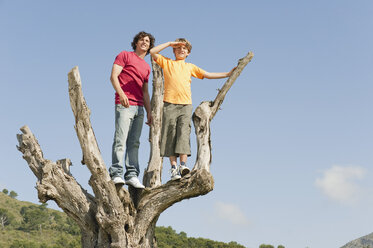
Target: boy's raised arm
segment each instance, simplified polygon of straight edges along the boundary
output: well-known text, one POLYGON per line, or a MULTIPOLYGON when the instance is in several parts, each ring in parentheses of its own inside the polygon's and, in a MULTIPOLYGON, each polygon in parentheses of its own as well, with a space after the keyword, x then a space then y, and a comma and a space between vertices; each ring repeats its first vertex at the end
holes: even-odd
POLYGON ((235 66, 230 72, 206 72, 205 71, 204 78, 212 79, 216 79, 229 77, 236 68, 235 66))
POLYGON ((150 53, 153 59, 156 60, 157 60, 158 57, 158 53, 164 49, 170 46, 174 48, 185 43, 181 42, 167 42, 162 44, 161 44, 152 48, 150 51, 150 53))

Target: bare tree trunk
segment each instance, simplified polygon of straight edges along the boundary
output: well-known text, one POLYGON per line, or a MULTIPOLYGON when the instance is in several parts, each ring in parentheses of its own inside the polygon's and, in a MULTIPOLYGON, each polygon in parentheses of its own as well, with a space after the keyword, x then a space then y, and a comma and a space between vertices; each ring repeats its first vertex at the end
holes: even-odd
POLYGON ((159 148, 161 133, 162 116, 163 102, 163 72, 159 65, 157 64, 151 59, 153 71, 153 91, 151 100, 152 114, 153 118, 153 122, 150 128, 149 137, 150 147, 151 145, 149 163, 144 175, 143 182, 146 187, 156 187, 161 185, 161 176, 163 161, 162 157, 160 157, 160 146, 159 148))
POLYGON ((77 66, 68 73, 70 102, 75 118, 75 128, 83 153, 82 163, 86 165, 90 171, 91 177, 88 184, 93 188, 94 196, 83 189, 71 174, 69 170, 71 163, 69 159, 65 159, 53 162, 44 158, 42 151, 35 137, 27 126, 21 128, 22 134, 17 135, 19 143, 18 149, 23 153, 23 157, 37 178, 37 184, 38 196, 41 202, 52 200, 80 226, 82 234, 82 247, 87 248, 124 248, 152 248, 157 247, 154 235, 156 223, 161 213, 176 202, 206 194, 213 190, 214 182, 210 170, 211 154, 210 123, 222 103, 227 92, 246 65, 251 61, 253 55, 250 51, 244 58, 240 59, 237 68, 228 79, 213 102, 201 102, 193 115, 193 122, 195 126, 198 147, 196 163, 190 174, 178 180, 161 184, 162 160, 159 154, 159 146, 162 117, 163 99, 163 75, 159 65, 153 64, 153 87, 152 106, 153 122, 151 126, 149 137, 151 152, 148 166, 144 174, 143 182, 146 186, 145 190, 118 188, 114 185, 110 178, 99 149, 90 121, 90 112, 83 96, 79 72, 77 66))

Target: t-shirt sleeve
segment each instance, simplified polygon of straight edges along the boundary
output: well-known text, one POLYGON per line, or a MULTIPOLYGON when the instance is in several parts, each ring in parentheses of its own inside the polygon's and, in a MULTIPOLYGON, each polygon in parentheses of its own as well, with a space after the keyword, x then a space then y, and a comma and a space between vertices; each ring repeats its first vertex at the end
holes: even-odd
POLYGON ((191 72, 191 76, 195 77, 196 78, 202 79, 204 78, 205 70, 204 70, 193 64, 191 64, 192 68, 191 72))
POLYGON ((144 81, 144 83, 148 83, 149 82, 150 70, 151 69, 149 69, 146 77, 144 81))
POLYGON ((167 58, 159 54, 158 53, 157 59, 154 61, 162 68, 164 68, 167 61, 167 58))
POLYGON ((126 65, 127 61, 127 53, 125 51, 121 51, 123 52, 119 53, 115 59, 114 64, 116 64, 123 67, 126 65))

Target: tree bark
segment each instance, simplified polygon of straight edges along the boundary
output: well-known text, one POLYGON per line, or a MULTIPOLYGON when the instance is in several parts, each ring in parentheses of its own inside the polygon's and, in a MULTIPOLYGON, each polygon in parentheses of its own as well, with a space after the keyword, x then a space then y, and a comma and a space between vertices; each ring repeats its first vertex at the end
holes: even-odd
POLYGON ((211 154, 210 123, 224 100, 225 96, 246 65, 251 61, 253 55, 250 51, 245 57, 239 60, 237 68, 227 80, 214 101, 202 102, 196 109, 193 115, 193 121, 197 137, 197 159, 191 173, 178 180, 172 181, 162 184, 161 177, 163 161, 159 154, 159 145, 162 119, 163 97, 163 74, 160 67, 153 63, 153 92, 151 104, 152 108, 153 122, 150 128, 149 138, 151 149, 148 166, 144 174, 143 182, 146 188, 142 190, 131 188, 116 187, 111 180, 105 164, 102 158, 90 121, 90 112, 83 95, 78 67, 73 68, 68 75, 70 103, 75 119, 75 128, 83 154, 82 163, 87 166, 91 174, 89 185, 93 188, 94 196, 83 189, 71 174, 69 168, 71 164, 70 159, 65 159, 54 162, 44 158, 41 148, 31 130, 26 126, 21 128, 22 134, 17 135, 19 144, 17 148, 21 152, 37 179, 38 197, 42 203, 53 199, 61 209, 79 225, 82 235, 82 247, 87 248, 125 247, 132 248, 153 248, 157 246, 154 234, 156 223, 161 213, 176 202, 206 194, 213 190, 214 180, 210 172, 211 154))
POLYGON ((163 72, 160 66, 151 59, 153 71, 153 91, 151 101, 151 105, 152 111, 153 121, 150 128, 149 134, 150 150, 150 154, 148 166, 144 174, 143 184, 147 187, 156 187, 161 185, 161 176, 163 161, 162 157, 160 157, 160 146, 159 148, 161 133, 162 116, 163 102, 163 72))

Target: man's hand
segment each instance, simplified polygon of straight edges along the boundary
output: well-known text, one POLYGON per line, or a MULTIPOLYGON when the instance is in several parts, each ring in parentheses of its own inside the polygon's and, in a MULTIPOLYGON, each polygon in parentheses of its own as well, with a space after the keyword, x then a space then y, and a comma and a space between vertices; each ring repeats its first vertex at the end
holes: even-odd
POLYGON ((123 93, 123 96, 122 94, 120 95, 119 96, 120 102, 124 107, 128 108, 129 106, 129 101, 126 95, 123 93))
POLYGON ((149 126, 152 124, 153 118, 151 114, 152 113, 147 113, 147 119, 146 124, 149 126))

